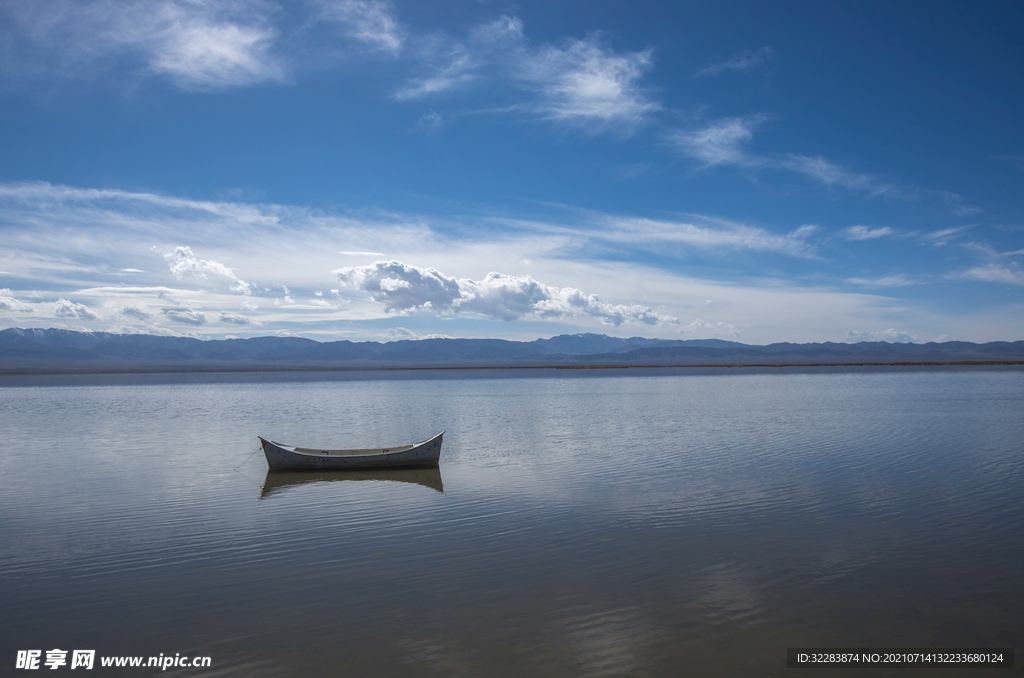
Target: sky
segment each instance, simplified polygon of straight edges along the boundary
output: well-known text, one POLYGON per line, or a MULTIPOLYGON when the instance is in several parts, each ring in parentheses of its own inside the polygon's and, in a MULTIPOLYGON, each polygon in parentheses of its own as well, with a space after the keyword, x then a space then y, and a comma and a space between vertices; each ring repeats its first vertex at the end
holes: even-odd
POLYGON ((720 338, 744 343, 1024 340, 1024 6, 1019 2, 560 2, 325 0, 0 0, 0 328, 41 327, 218 338, 273 335, 379 341, 445 336, 526 340, 578 332, 677 339, 720 338))

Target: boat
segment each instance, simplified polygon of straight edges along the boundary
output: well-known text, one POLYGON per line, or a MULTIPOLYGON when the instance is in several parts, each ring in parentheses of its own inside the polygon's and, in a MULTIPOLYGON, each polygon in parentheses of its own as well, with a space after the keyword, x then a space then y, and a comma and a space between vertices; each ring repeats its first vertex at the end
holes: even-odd
POLYGON ((268 466, 272 469, 307 470, 336 470, 432 467, 438 465, 444 431, 423 442, 378 449, 319 449, 295 447, 274 442, 258 436, 267 460, 268 466))
POLYGON ((423 486, 440 493, 444 493, 443 481, 438 467, 424 467, 420 468, 402 468, 306 471, 268 469, 259 499, 264 499, 284 492, 297 486, 345 481, 355 482, 360 481, 371 481, 414 484, 423 486))

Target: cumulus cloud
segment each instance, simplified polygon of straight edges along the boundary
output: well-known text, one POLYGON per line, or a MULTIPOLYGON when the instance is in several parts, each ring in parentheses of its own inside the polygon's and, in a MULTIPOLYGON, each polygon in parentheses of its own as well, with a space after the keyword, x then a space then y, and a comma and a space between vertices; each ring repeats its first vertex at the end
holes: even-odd
POLYGON ((913 343, 918 341, 918 336, 914 335, 902 330, 897 330, 892 327, 886 330, 878 332, 872 332, 856 330, 849 330, 847 333, 847 341, 851 343, 860 342, 873 342, 882 341, 892 343, 913 343))
POLYGON ((130 304, 125 306, 120 309, 120 315, 127 317, 134 318, 141 321, 146 321, 152 316, 148 311, 146 305, 141 303, 136 304, 130 304))
POLYGON ((379 261, 367 266, 341 268, 333 271, 342 285, 350 285, 369 294, 373 300, 384 305, 385 311, 403 314, 423 310, 439 313, 476 313, 495 320, 510 321, 526 317, 554 319, 576 316, 595 317, 603 323, 615 326, 625 323, 653 325, 677 323, 676 319, 658 314, 649 308, 638 305, 614 305, 601 302, 596 295, 588 295, 574 288, 558 288, 545 285, 528 276, 514 276, 491 272, 481 281, 451 278, 432 268, 422 268, 395 261, 379 261))
POLYGON ((725 61, 709 65, 697 73, 695 77, 712 76, 729 71, 744 71, 754 68, 765 68, 769 59, 773 57, 774 51, 771 47, 766 46, 756 50, 750 50, 742 52, 725 61))
POLYGON ((192 252, 190 246, 178 246, 171 252, 164 255, 168 263, 171 273, 180 280, 184 272, 191 272, 200 277, 205 278, 206 271, 225 278, 235 283, 230 290, 246 295, 252 295, 252 286, 236 276, 231 269, 219 262, 210 260, 200 260, 192 252))
POLYGON ((166 309, 164 312, 167 317, 177 322, 197 326, 206 324, 206 317, 204 313, 195 311, 191 309, 184 310, 176 309, 166 309))
POLYGON ((10 289, 4 288, 0 290, 0 311, 10 311, 25 312, 29 313, 33 312, 33 308, 29 305, 16 299, 10 289))
POLYGON ((232 312, 226 311, 220 313, 220 322, 241 325, 248 325, 252 324, 256 325, 260 325, 260 323, 252 320, 252 318, 232 312))
POLYGON ((90 320, 95 320, 99 318, 97 314, 83 304, 74 303, 61 297, 54 305, 54 313, 57 317, 68 318, 76 318, 90 320))
POLYGON ((844 229, 843 234, 846 239, 851 240, 865 240, 874 239, 895 234, 895 231, 889 227, 882 227, 873 229, 867 226, 859 225, 844 229))

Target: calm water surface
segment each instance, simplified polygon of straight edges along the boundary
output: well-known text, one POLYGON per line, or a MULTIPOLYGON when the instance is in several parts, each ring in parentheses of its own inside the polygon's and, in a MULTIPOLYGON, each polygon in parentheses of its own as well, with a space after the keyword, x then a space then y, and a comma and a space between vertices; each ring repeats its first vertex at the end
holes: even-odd
MULTIPOLYGON (((699 375, 666 371, 550 372, 434 372, 345 375, 41 378, 0 381, 0 519, 0 662, 13 674, 17 649, 97 649, 97 655, 207 655, 212 669, 167 670, 164 675, 549 676, 781 676, 818 670, 785 669, 787 646, 1009 646, 1024 647, 1024 371, 932 371, 699 375), (446 429, 440 472, 399 478, 268 474, 255 435, 313 447, 390 445, 421 440, 446 429)), ((914 675, 1021 675, 1019 669, 918 671, 914 675)), ((864 669, 827 675, 906 675, 864 669)), ((149 670, 108 669, 110 675, 154 674, 149 670)))

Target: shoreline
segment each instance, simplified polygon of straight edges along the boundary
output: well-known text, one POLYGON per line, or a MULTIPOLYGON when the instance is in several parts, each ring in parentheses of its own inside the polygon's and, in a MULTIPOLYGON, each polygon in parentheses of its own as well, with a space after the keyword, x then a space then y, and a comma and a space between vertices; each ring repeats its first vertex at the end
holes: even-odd
POLYGON ((611 364, 591 365, 568 364, 492 365, 454 365, 326 366, 322 365, 258 366, 233 367, 229 366, 189 367, 178 368, 166 366, 114 366, 78 369, 70 369, 63 367, 0 367, 0 377, 122 375, 171 375, 208 374, 313 373, 317 372, 340 373, 423 371, 544 370, 578 370, 582 371, 676 369, 686 370, 751 369, 837 368, 871 368, 876 367, 907 368, 962 367, 1024 367, 1024 360, 987 360, 981 361, 962 360, 958 361, 882 361, 755 363, 736 362, 724 363, 611 364))

